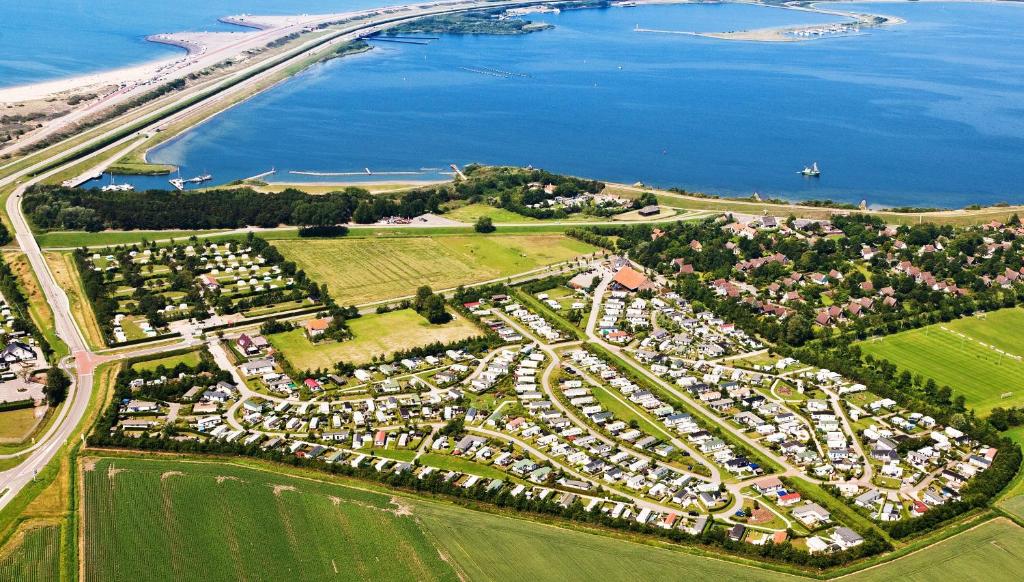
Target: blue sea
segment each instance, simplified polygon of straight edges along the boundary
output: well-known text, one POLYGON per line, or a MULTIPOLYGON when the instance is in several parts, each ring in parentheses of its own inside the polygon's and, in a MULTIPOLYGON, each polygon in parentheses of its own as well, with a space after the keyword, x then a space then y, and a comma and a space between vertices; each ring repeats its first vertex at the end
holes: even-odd
MULTIPOLYGON (((275 167, 278 181, 310 179, 288 171, 358 173, 369 167, 375 176, 330 177, 323 180, 359 179, 418 178, 434 178, 451 163, 529 164, 555 171, 626 183, 636 182, 725 195, 759 194, 794 199, 822 198, 871 204, 958 207, 976 203, 1024 202, 1024 6, 1010 4, 882 3, 840 7, 899 16, 908 23, 853 36, 795 43, 756 43, 634 31, 635 27, 685 31, 723 31, 790 24, 835 21, 836 17, 747 5, 666 5, 574 11, 531 17, 555 24, 554 29, 523 36, 445 36, 426 45, 375 42, 371 53, 324 63, 218 116, 150 153, 151 161, 181 165, 183 178, 209 171, 218 183, 251 176, 275 167), (796 172, 816 160, 822 177, 808 180, 796 172), (479 72, 484 69, 512 73, 498 76, 479 72)), ((166 178, 132 179, 139 186, 166 187, 166 178)))

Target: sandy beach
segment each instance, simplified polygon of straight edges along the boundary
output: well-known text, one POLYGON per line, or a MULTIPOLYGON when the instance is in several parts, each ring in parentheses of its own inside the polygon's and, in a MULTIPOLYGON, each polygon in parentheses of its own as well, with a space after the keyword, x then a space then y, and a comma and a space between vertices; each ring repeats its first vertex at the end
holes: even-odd
POLYGON ((62 95, 110 87, 120 89, 177 78, 249 49, 262 47, 271 40, 327 22, 351 16, 351 12, 314 15, 244 15, 226 16, 220 20, 246 28, 236 32, 194 32, 153 34, 147 37, 149 41, 180 47, 183 54, 122 68, 12 87, 0 88, 0 103, 15 103, 42 99, 56 95, 62 95))

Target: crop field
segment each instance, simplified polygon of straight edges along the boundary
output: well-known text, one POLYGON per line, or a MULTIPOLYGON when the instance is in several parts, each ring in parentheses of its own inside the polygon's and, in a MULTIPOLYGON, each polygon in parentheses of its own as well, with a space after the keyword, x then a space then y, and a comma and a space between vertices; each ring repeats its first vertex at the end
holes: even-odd
POLYGON ((956 394, 962 394, 970 407, 983 415, 996 406, 1014 406, 1024 403, 1024 309, 1010 308, 990 313, 982 317, 969 317, 946 323, 941 323, 857 344, 864 353, 887 359, 901 369, 933 379, 940 385, 949 385, 956 394))
POLYGON ((329 369, 338 361, 360 364, 369 363, 374 355, 383 355, 436 342, 446 343, 484 334, 475 324, 455 313, 451 322, 440 325, 433 325, 413 310, 407 309, 381 314, 369 314, 349 321, 349 326, 354 338, 343 342, 324 341, 316 344, 310 342, 301 328, 268 337, 274 347, 282 353, 294 367, 301 370, 322 368, 329 369))
MULTIPOLYGON (((617 539, 405 496, 397 497, 352 487, 213 462, 131 458, 84 460, 85 579, 178 580, 250 579, 435 580, 651 580, 678 579, 682 572, 695 579, 725 579, 735 582, 807 579, 711 557, 637 544, 617 539)), ((1007 519, 995 519, 941 542, 879 566, 848 576, 854 580, 1017 580, 1019 555, 1024 555, 1024 530, 1007 519)), ((56 548, 59 529, 54 527, 52 544, 40 539, 32 551, 25 550, 16 561, 0 555, 0 579, 53 579, 45 577, 5 577, 15 567, 47 563, 45 547, 56 548)))
POLYGON ((31 581, 58 580, 60 576, 60 561, 59 557, 60 539, 60 525, 46 525, 29 529, 22 534, 16 534, 13 540, 0 553, 0 581, 31 581))
POLYGON ((1024 529, 1006 519, 995 519, 962 533, 886 564, 853 575, 849 578, 859 582, 890 581, 895 580, 929 582, 939 580, 984 580, 991 582, 1020 579, 1020 556, 1024 554, 1024 529))
POLYGON ((798 580, 802 578, 717 559, 641 545, 622 540, 549 526, 534 522, 457 509, 431 504, 415 509, 426 528, 459 566, 468 580, 520 580, 560 582, 594 580, 611 581, 662 580, 728 580, 732 582, 771 582, 779 580, 798 580))
POLYGON ((327 285, 334 299, 341 304, 361 304, 374 301, 413 295, 419 285, 429 285, 438 290, 505 277, 594 252, 596 247, 558 234, 536 234, 532 235, 459 235, 431 237, 355 238, 296 240, 277 241, 275 246, 316 281, 327 285))
POLYGON ((377 493, 225 465, 142 459, 100 459, 85 464, 85 580, 325 580, 457 580, 455 573, 424 534, 413 509, 377 493))

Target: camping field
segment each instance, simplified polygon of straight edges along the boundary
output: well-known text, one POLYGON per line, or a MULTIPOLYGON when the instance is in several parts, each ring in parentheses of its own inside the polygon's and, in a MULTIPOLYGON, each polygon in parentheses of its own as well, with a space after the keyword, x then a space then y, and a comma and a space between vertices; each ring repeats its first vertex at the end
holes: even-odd
POLYGON ((429 285, 438 290, 505 277, 594 252, 595 247, 560 234, 498 235, 461 235, 426 237, 303 239, 276 241, 275 246, 316 281, 327 285, 334 299, 340 304, 358 304, 412 295, 419 285, 429 285))
POLYGON ((887 359, 901 369, 933 379, 940 385, 949 385, 956 394, 962 394, 970 407, 983 415, 996 406, 1012 406, 1024 403, 1024 309, 1010 308, 986 314, 981 317, 969 317, 946 323, 942 323, 858 343, 863 353, 887 359))
POLYGON ((301 328, 267 337, 275 348, 283 353, 293 367, 300 370, 331 369, 337 361, 343 361, 359 365, 367 363, 376 355, 380 356, 436 342, 446 343, 484 334, 475 324, 453 312, 453 321, 442 325, 433 325, 411 308, 382 314, 370 314, 348 321, 349 327, 353 334, 353 339, 342 342, 324 341, 314 344, 309 341, 301 328))

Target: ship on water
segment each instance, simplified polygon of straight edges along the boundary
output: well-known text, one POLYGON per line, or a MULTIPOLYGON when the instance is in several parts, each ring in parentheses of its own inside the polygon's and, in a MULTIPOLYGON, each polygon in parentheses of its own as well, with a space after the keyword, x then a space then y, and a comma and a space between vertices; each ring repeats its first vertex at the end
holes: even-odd
POLYGON ((207 173, 200 175, 184 180, 185 184, 186 183, 198 184, 207 182, 212 180, 212 175, 207 173))
POLYGON ((804 167, 804 169, 799 172, 802 175, 808 177, 820 177, 821 173, 816 161, 809 167, 804 167))

